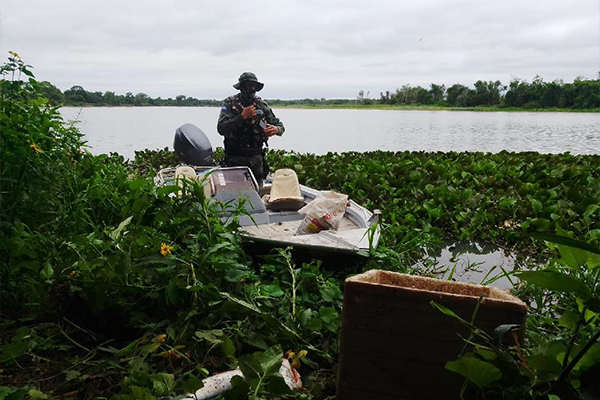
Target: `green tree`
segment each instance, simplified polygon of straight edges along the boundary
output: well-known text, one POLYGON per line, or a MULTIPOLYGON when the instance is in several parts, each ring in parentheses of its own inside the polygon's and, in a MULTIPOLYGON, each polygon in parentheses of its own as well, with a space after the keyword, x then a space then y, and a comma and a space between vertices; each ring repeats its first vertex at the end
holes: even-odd
POLYGON ((69 89, 64 92, 65 99, 67 103, 71 104, 75 103, 76 104, 84 104, 86 101, 86 97, 87 93, 83 87, 78 85, 74 85, 69 89))
POLYGON ((440 102, 444 100, 446 89, 444 84, 438 85, 433 83, 430 85, 430 89, 429 92, 434 102, 440 102))
POLYGON ((47 81, 41 81, 40 84, 40 90, 43 96, 47 98, 52 106, 56 106, 61 104, 65 102, 65 97, 61 90, 49 82, 47 81))

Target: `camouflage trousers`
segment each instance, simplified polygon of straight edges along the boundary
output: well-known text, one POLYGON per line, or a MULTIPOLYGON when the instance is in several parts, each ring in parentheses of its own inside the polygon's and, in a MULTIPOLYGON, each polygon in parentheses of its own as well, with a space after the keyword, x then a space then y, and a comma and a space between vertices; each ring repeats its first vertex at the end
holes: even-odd
POLYGON ((246 156, 225 156, 225 164, 227 167, 240 166, 245 166, 249 167, 252 171, 255 178, 260 187, 262 187, 263 181, 265 174, 262 155, 258 155, 245 157, 246 156))

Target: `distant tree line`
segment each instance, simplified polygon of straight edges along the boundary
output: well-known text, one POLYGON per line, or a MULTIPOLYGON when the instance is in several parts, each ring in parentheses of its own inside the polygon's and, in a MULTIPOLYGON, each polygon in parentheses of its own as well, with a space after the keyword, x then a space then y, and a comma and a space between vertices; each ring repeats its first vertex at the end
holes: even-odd
POLYGON ((88 92, 81 86, 74 86, 63 92, 58 88, 49 82, 43 82, 43 89, 46 96, 52 104, 56 105, 79 106, 83 105, 102 106, 219 106, 223 102, 219 100, 203 100, 183 95, 179 95, 174 98, 168 98, 164 99, 160 97, 153 98, 144 93, 140 93, 134 94, 128 91, 125 95, 117 94, 111 91, 102 92, 98 91, 94 92, 88 92))
POLYGON ((472 88, 459 84, 455 84, 447 88, 443 85, 431 84, 429 90, 419 86, 405 85, 393 92, 389 91, 380 94, 380 99, 373 99, 365 98, 362 91, 358 93, 357 102, 367 104, 436 105, 454 107, 512 107, 530 109, 552 108, 585 109, 600 108, 600 74, 599 79, 593 80, 578 78, 571 83, 566 83, 560 80, 545 83, 541 77, 536 76, 531 83, 520 79, 513 79, 507 87, 499 81, 477 81, 472 88))
MULTIPOLYGON (((379 99, 371 98, 361 90, 356 99, 327 99, 269 100, 270 104, 276 106, 294 105, 307 106, 366 105, 429 105, 445 107, 509 107, 529 109, 557 108, 572 109, 591 109, 600 108, 600 72, 598 78, 594 80, 578 78, 571 83, 566 83, 561 80, 546 82, 538 75, 530 82, 520 79, 513 79, 507 86, 498 81, 478 81, 471 87, 455 84, 447 88, 442 84, 431 84, 429 89, 418 86, 404 85, 394 91, 381 92, 379 99)), ((221 106, 221 100, 203 100, 183 95, 165 99, 159 97, 153 98, 144 93, 128 93, 121 95, 111 91, 101 92, 89 92, 80 86, 74 86, 63 92, 49 82, 43 82, 43 91, 52 104, 72 106, 90 105, 97 106, 221 106)))

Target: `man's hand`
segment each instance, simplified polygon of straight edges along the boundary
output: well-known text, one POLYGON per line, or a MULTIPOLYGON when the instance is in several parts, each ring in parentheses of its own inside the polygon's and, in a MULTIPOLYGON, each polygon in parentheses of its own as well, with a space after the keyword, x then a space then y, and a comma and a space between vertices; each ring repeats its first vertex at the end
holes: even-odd
POLYGON ((241 114, 243 119, 246 119, 254 117, 256 114, 256 110, 255 106, 251 105, 246 107, 245 108, 244 106, 241 114))
POLYGON ((263 130, 266 136, 269 137, 273 136, 279 133, 279 129, 278 127, 273 125, 267 124, 266 128, 263 130))

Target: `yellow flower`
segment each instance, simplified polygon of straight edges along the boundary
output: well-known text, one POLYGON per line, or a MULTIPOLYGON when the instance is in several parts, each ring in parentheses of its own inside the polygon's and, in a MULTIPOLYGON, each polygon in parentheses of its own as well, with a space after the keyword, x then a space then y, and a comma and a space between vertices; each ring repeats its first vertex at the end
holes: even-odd
POLYGON ((43 153, 42 149, 38 146, 35 144, 30 144, 30 147, 38 154, 43 153))
POLYGON ((167 243, 162 243, 161 245, 160 254, 164 257, 170 254, 173 248, 173 247, 166 244, 167 243))
POLYGON ((20 59, 20 57, 16 52, 10 51, 9 52, 12 56, 20 59))
POLYGON ((72 272, 71 270, 69 274, 72 276, 76 276, 77 275, 77 271, 73 270, 72 272))

